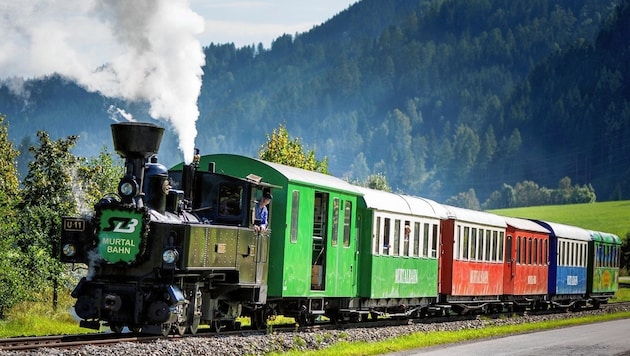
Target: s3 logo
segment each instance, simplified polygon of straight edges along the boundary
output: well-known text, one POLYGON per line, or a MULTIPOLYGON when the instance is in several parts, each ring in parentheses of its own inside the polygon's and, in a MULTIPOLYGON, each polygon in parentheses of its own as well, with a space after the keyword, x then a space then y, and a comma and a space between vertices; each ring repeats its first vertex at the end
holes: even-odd
POLYGON ((128 234, 130 233, 134 233, 136 227, 139 223, 138 219, 132 218, 114 217, 108 218, 108 226, 103 229, 103 231, 111 231, 117 233, 124 233, 128 234))

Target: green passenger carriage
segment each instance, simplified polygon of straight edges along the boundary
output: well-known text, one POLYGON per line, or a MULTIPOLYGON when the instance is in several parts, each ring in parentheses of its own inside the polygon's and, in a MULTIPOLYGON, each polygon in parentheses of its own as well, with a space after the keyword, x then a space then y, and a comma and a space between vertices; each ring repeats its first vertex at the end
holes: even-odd
POLYGON ((214 163, 215 171, 239 177, 246 177, 253 173, 269 183, 283 188, 274 190, 274 196, 269 208, 270 220, 270 237, 268 279, 268 312, 296 317, 301 323, 310 323, 319 315, 326 315, 334 319, 341 317, 356 306, 358 254, 356 211, 360 193, 355 186, 332 176, 232 154, 215 154, 201 157, 200 167, 214 163))
POLYGON ((359 294, 362 299, 362 311, 369 310, 373 315, 386 314, 393 316, 405 316, 429 313, 429 307, 437 302, 438 292, 438 250, 440 239, 440 220, 446 218, 446 210, 440 205, 430 200, 365 188, 357 187, 363 195, 359 203, 358 220, 361 220, 359 294))
POLYGON ((592 303, 595 305, 602 303, 606 303, 609 298, 613 296, 618 289, 619 268, 620 268, 621 241, 618 236, 610 233, 595 231, 590 231, 591 239, 588 248, 589 253, 587 286, 587 290, 592 303))

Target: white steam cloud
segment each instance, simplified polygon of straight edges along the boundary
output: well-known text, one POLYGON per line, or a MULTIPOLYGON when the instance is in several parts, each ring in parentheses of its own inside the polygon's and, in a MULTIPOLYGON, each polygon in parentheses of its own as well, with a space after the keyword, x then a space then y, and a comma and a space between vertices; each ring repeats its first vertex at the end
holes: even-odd
POLYGON ((194 152, 194 140, 197 134, 195 123, 199 115, 197 101, 201 87, 202 67, 205 61, 202 47, 195 36, 204 31, 204 19, 191 10, 187 0, 12 0, 0 2, 0 18, 3 30, 0 39, 0 75, 9 81, 15 83, 15 77, 32 78, 57 73, 74 81, 90 91, 97 91, 106 96, 120 98, 132 101, 147 101, 150 105, 149 114, 154 118, 164 120, 170 124, 179 138, 179 147, 183 154, 185 162, 191 163, 194 152))

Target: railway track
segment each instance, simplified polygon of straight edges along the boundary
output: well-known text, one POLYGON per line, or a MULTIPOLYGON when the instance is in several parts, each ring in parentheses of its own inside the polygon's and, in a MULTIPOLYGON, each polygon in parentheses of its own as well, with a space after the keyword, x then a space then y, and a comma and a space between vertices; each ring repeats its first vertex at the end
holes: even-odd
MULTIPOLYGON (((181 336, 171 335, 167 337, 152 335, 145 335, 129 333, 118 334, 114 333, 103 333, 72 335, 57 335, 30 337, 17 337, 0 339, 0 351, 25 351, 43 348, 68 349, 88 345, 103 345, 130 342, 146 343, 161 339, 179 339, 187 337, 213 337, 217 336, 259 334, 265 331, 244 329, 217 333, 212 329, 201 328, 196 335, 189 335, 181 336)), ((326 323, 317 323, 313 325, 299 327, 295 324, 275 325, 269 329, 276 333, 302 331, 310 331, 326 329, 365 328, 373 328, 413 324, 450 322, 475 319, 480 315, 454 315, 430 318, 412 319, 381 319, 364 323, 340 323, 336 324, 326 323)), ((529 311, 522 313, 511 312, 492 314, 484 314, 490 318, 501 318, 527 314, 531 315, 545 313, 559 313, 563 311, 551 310, 549 311, 529 311)), ((612 306, 617 307, 625 306, 630 308, 630 302, 622 302, 602 305, 600 309, 604 310, 612 306)), ((590 308, 584 308, 580 311, 594 310, 590 308)))
POLYGON ((148 342, 161 338, 157 336, 148 336, 128 334, 124 334, 120 335, 111 333, 98 333, 96 334, 66 335, 37 336, 35 337, 19 337, 0 339, 0 350, 5 351, 11 351, 30 350, 40 348, 69 348, 87 345, 103 345, 124 342, 148 342))

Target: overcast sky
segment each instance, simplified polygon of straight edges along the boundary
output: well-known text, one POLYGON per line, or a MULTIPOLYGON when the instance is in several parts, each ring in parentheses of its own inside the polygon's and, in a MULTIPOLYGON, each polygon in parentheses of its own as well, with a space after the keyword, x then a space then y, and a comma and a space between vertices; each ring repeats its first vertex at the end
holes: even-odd
POLYGON ((358 0, 191 0, 191 8, 205 19, 205 31, 198 37, 203 46, 213 43, 227 43, 232 42, 238 47, 254 44, 263 43, 265 48, 269 48, 272 40, 284 34, 292 35, 308 31, 313 27, 324 22, 345 9, 358 0))

